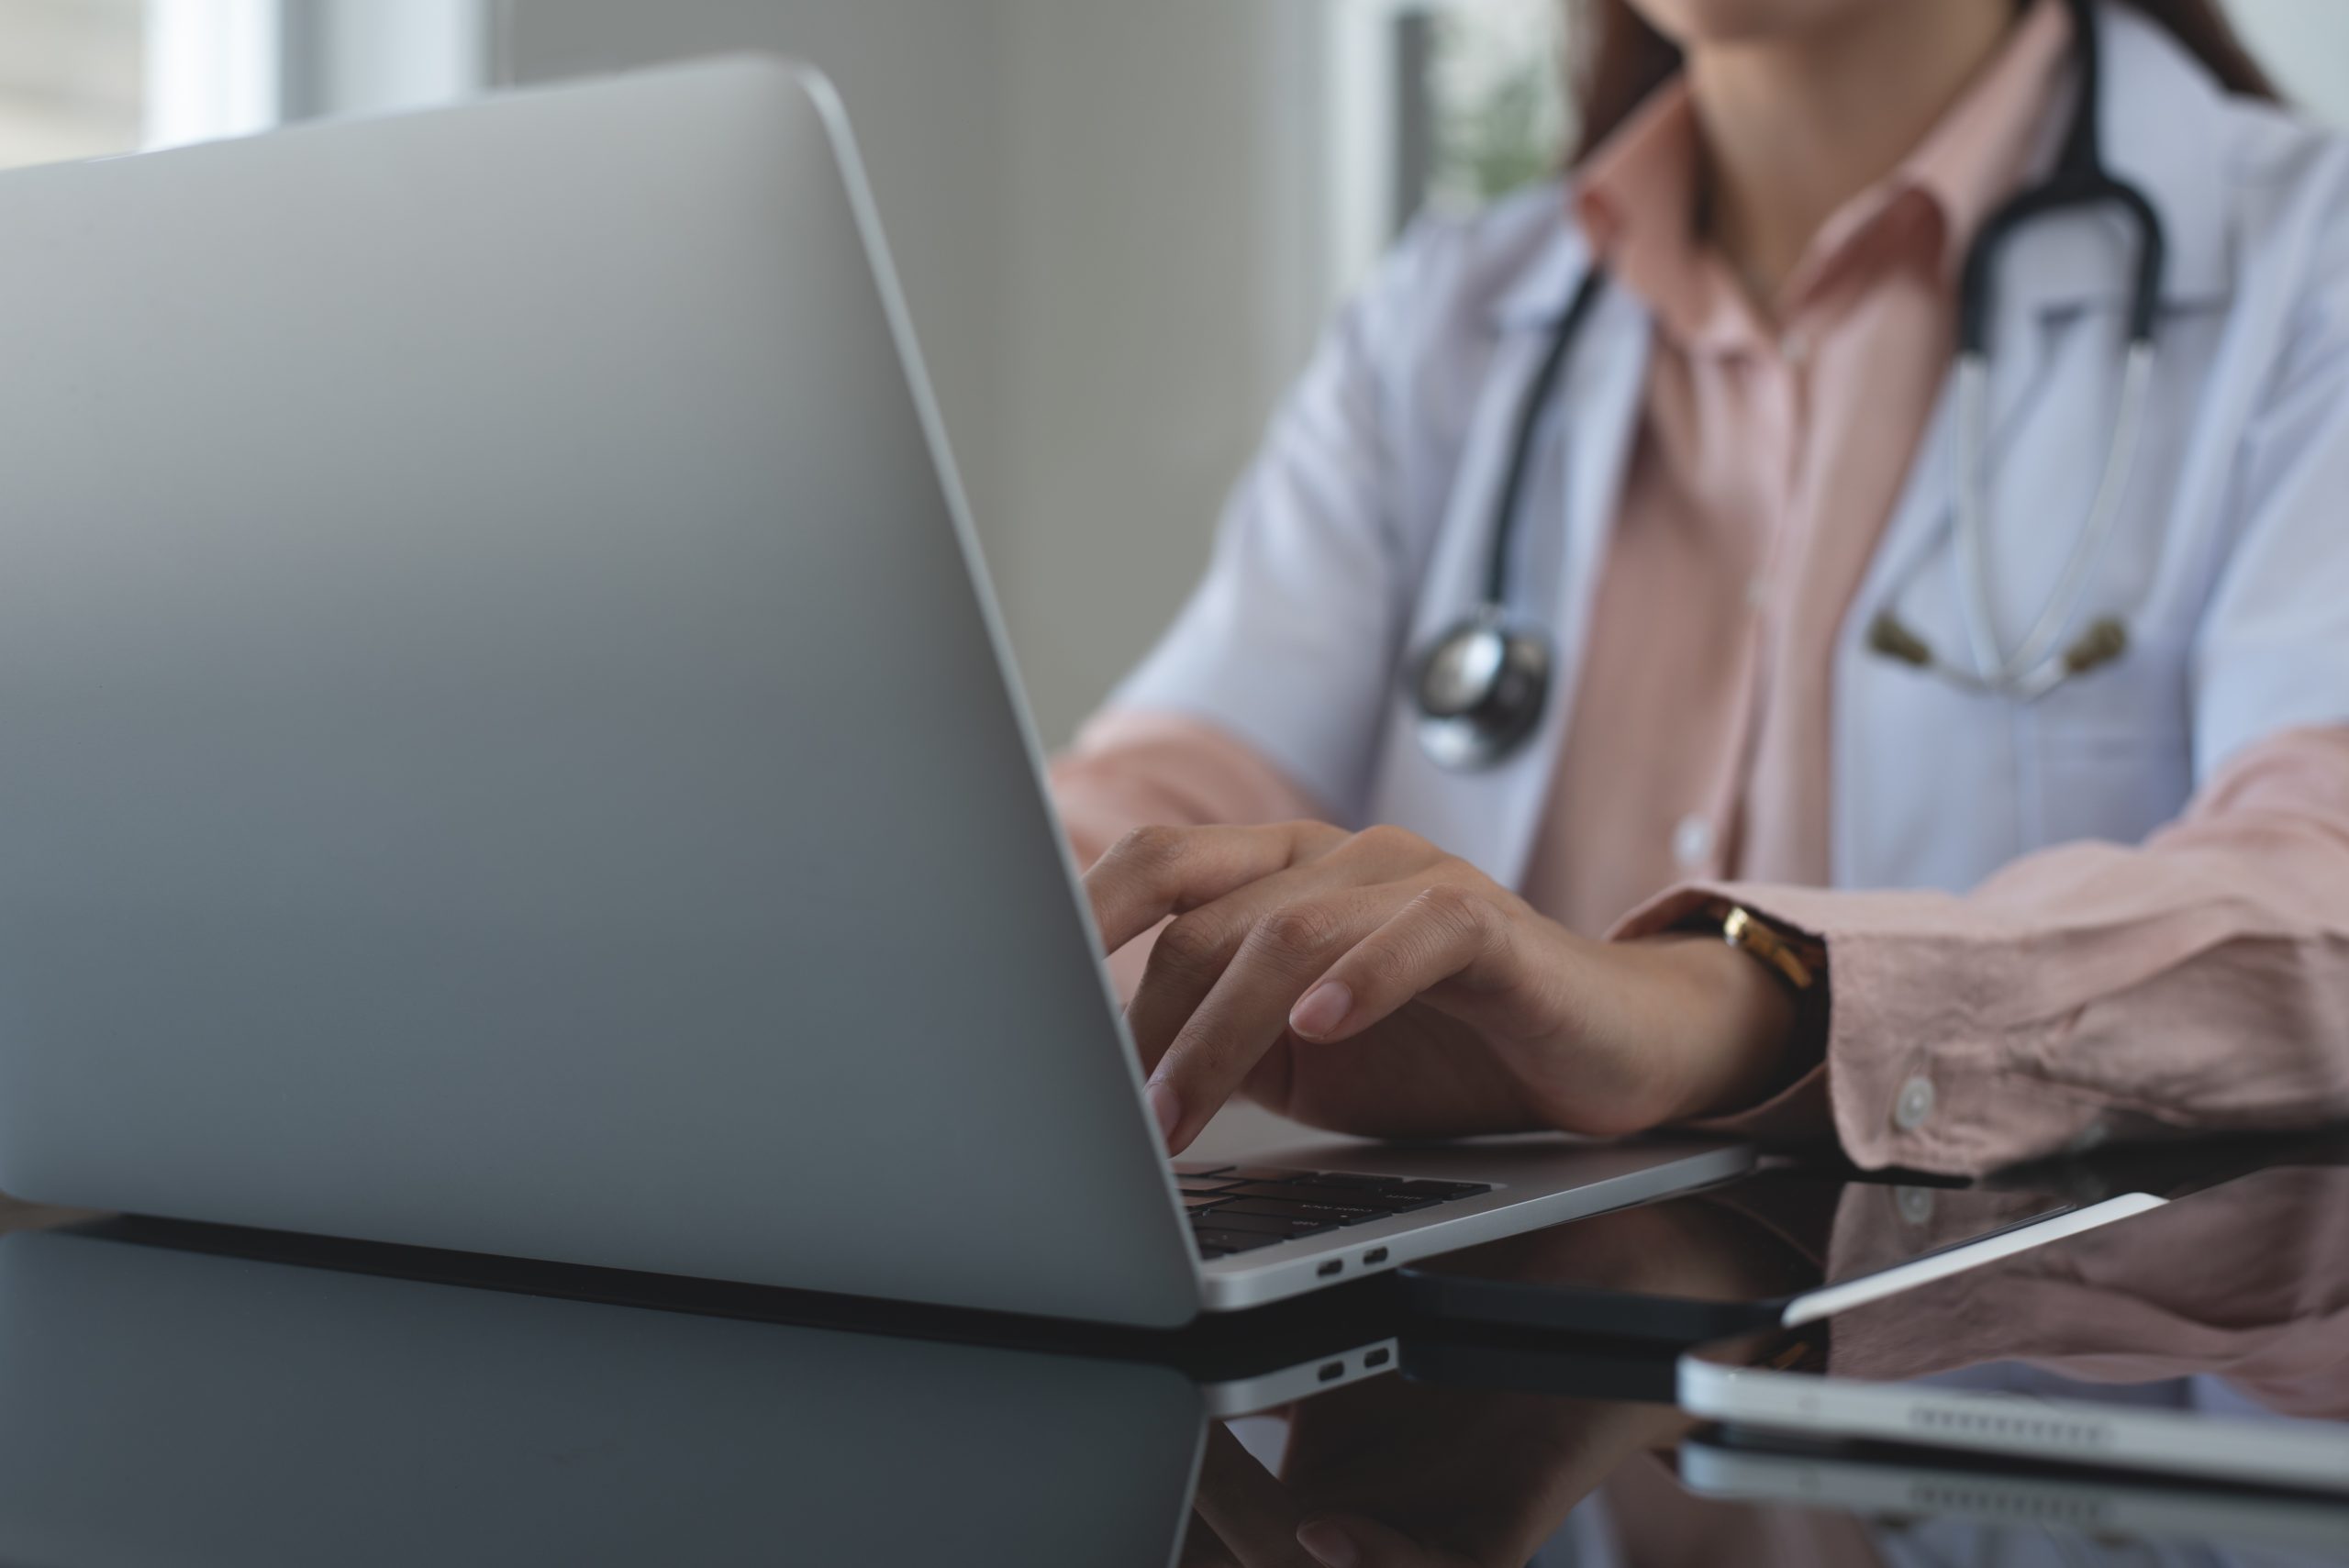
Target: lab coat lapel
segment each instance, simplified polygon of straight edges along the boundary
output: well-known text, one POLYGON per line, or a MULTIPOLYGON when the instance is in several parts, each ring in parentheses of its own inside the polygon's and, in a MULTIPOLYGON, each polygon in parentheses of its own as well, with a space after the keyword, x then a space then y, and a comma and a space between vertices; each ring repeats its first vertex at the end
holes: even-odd
MULTIPOLYGON (((1578 681, 1590 611, 1622 489, 1648 373, 1652 330, 1645 309, 1620 289, 1609 289, 1575 344, 1532 451, 1514 571, 1513 614, 1550 631, 1556 664, 1549 704, 1536 734, 1520 752, 1493 770, 1449 773, 1429 761, 1417 743, 1414 707, 1403 700, 1389 737, 1374 815, 1411 828, 1508 885, 1520 884, 1536 836, 1578 681)), ((1415 619, 1412 648, 1422 650, 1475 604, 1519 411, 1554 322, 1553 318, 1507 328, 1462 463, 1459 484, 1415 619)), ((1570 287, 1553 295, 1562 305, 1570 287)))

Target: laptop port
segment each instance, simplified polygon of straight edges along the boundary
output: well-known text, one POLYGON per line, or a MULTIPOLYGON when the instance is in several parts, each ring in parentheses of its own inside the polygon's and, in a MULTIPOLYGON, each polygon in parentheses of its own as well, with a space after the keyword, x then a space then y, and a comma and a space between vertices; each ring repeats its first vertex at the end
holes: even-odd
POLYGON ((1341 1272, 1343 1264, 1341 1260, 1333 1259, 1321 1264, 1316 1273, 1321 1277, 1329 1277, 1337 1275, 1341 1272))
POLYGON ((1341 1360, 1326 1363, 1319 1368, 1318 1373, 1318 1380, 1322 1383, 1334 1382, 1343 1375, 1346 1367, 1341 1360))
POLYGON ((1386 1262, 1390 1253, 1386 1248, 1381 1247, 1370 1250, 1363 1255, 1362 1262, 1364 1266, 1372 1266, 1386 1262))
POLYGON ((1364 1363, 1365 1369, 1374 1369, 1386 1365, 1391 1359, 1391 1351, 1383 1348, 1371 1351, 1364 1355, 1364 1363))

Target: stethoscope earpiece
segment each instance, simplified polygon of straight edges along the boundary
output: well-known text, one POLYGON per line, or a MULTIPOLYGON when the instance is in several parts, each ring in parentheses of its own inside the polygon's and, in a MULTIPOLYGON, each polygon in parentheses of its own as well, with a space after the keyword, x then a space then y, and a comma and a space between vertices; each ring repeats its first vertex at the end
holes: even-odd
POLYGON ((2121 660, 2132 643, 2126 624, 2115 617, 2095 618, 2061 654, 2023 672, 1990 681, 1969 670, 1943 664, 1927 642, 1887 609, 1872 621, 1866 639, 1870 650, 1883 658, 1943 676, 1956 686, 2022 703, 2035 702, 2063 684, 2121 660))

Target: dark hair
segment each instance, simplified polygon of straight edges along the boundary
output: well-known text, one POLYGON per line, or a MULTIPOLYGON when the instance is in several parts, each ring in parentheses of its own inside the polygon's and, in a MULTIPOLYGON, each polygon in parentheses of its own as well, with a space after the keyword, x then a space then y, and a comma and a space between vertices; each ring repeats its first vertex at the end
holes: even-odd
MULTIPOLYGON (((1573 159, 1578 162, 1621 124, 1651 92, 1679 69, 1681 51, 1641 17, 1628 0, 1566 0, 1570 14, 1570 84, 1580 124, 1573 159)), ((2218 0, 2121 0, 2166 28, 2232 93, 2273 101, 2280 96, 2272 80, 2249 51, 2218 0)))

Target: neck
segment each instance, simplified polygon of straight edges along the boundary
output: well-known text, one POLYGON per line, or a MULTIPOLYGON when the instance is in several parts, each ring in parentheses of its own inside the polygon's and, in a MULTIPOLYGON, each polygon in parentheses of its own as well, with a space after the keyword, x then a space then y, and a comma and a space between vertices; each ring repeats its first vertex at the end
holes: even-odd
POLYGON ((1893 171, 1943 117, 1997 51, 2015 15, 2014 0, 1892 0, 1850 7, 1854 16, 1790 36, 1698 44, 1688 50, 1687 77, 1708 163, 1711 237, 1756 292, 1774 298, 1820 228, 1843 204, 1893 171))

